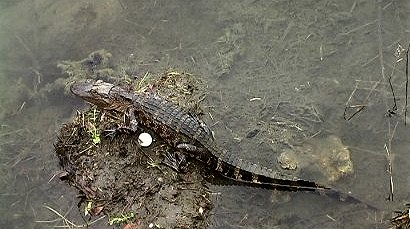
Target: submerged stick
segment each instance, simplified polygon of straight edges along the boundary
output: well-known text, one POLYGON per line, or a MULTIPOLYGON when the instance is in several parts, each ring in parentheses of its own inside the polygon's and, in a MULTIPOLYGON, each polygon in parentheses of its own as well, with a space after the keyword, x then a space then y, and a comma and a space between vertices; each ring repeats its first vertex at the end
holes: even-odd
MULTIPOLYGON (((388 134, 389 138, 388 143, 384 146, 386 151, 388 164, 389 165, 388 172, 387 170, 389 177, 390 190, 389 200, 393 202, 393 189, 394 185, 393 180, 392 164, 391 145, 392 140, 396 130, 395 127, 392 133, 392 131, 390 119, 389 118, 387 122, 388 128, 388 134)), ((382 33, 382 9, 381 4, 379 1, 378 10, 378 26, 377 30, 378 38, 378 45, 379 59, 381 70, 381 75, 384 82, 386 82, 385 70, 384 63, 383 53, 382 46, 383 48, 382 33)), ((385 101, 386 107, 388 107, 387 102, 385 97, 385 101)), ((391 87, 391 84, 389 80, 390 85, 391 87)), ((389 108, 388 111, 390 111, 389 108)))
POLYGON ((393 174, 392 168, 392 164, 391 155, 389 149, 389 148, 386 143, 384 146, 385 148, 388 159, 388 171, 390 179, 389 181, 390 190, 390 194, 388 199, 391 201, 395 200, 394 199, 394 186, 392 172, 393 174))
POLYGON ((407 112, 408 98, 408 88, 409 78, 408 74, 409 60, 409 54, 410 44, 409 42, 406 52, 406 64, 405 71, 406 79, 405 92, 405 96, 404 119, 404 123, 406 127, 407 112))

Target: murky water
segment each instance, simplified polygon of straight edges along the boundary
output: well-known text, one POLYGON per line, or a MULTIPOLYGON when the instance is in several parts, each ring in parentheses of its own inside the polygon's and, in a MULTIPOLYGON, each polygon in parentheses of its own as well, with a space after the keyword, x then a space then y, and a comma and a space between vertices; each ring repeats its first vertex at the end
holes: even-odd
MULTIPOLYGON (((140 76, 148 72, 159 72, 172 68, 193 73, 208 83, 206 104, 210 105, 205 118, 215 131, 220 144, 235 151, 239 157, 271 167, 276 163, 276 156, 283 149, 292 149, 312 140, 317 142, 331 135, 338 137, 351 153, 354 172, 333 182, 313 172, 299 173, 303 178, 317 180, 347 192, 381 210, 376 211, 308 193, 274 193, 270 191, 243 187, 213 187, 217 202, 210 225, 215 228, 385 228, 384 222, 390 218, 393 210, 403 209, 403 204, 409 201, 408 127, 404 126, 405 77, 404 50, 408 46, 410 31, 410 2, 405 0, 397 1, 235 1, 138 1, 126 0, 82 1, 21 0, 0 2, 0 121, 0 228, 41 228, 64 224, 60 220, 53 222, 43 222, 60 218, 45 206, 51 207, 79 224, 84 223, 76 206, 76 192, 53 177, 59 167, 53 152, 53 143, 59 126, 70 118, 81 103, 65 92, 59 81, 64 77, 56 64, 62 60, 80 60, 96 49, 107 49, 119 62, 130 57, 136 60, 133 74, 140 76), (394 189, 394 201, 385 201, 390 192, 390 182, 388 152, 392 161, 394 189), (274 127, 287 120, 287 127, 298 128, 298 136, 277 137, 290 133, 274 127), (349 105, 348 116, 355 112, 355 104, 367 106, 349 121, 343 119, 344 108, 349 105), (388 82, 390 76, 398 107, 389 118, 385 115, 395 106, 388 82), (246 138, 247 134, 257 128, 260 132, 255 137, 246 138)), ((97 229, 107 224, 103 219, 97 229)))

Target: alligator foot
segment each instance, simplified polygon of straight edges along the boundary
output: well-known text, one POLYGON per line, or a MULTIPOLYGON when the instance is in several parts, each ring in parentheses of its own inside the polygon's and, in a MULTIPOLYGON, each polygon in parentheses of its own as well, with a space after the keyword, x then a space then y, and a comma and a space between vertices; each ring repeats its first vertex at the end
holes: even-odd
POLYGON ((186 169, 187 164, 186 157, 183 153, 176 151, 171 153, 169 152, 165 153, 162 163, 170 167, 178 172, 184 172, 186 169))
POLYGON ((106 134, 106 136, 113 138, 119 133, 135 133, 138 131, 144 132, 144 129, 138 125, 138 121, 135 116, 133 111, 129 110, 123 117, 123 123, 125 124, 115 124, 111 127, 107 129, 103 130, 106 134))
POLYGON ((115 138, 118 134, 125 133, 134 133, 138 131, 139 130, 143 132, 143 129, 139 127, 126 126, 122 125, 116 125, 104 130, 103 131, 106 137, 111 137, 111 139, 115 138))

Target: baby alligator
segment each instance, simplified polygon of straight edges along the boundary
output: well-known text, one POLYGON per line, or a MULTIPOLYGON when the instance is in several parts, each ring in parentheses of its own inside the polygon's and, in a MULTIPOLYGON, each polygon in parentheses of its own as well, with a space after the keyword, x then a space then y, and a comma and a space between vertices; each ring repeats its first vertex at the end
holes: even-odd
POLYGON ((71 92, 101 109, 105 111, 111 111, 123 113, 127 115, 143 125, 151 129, 173 147, 182 151, 189 156, 193 157, 201 161, 224 177, 228 178, 246 185, 285 190, 296 191, 300 190, 307 191, 311 191, 326 195, 341 201, 346 201, 354 203, 362 203, 361 201, 348 194, 343 193, 335 189, 318 184, 314 182, 299 179, 289 175, 283 174, 261 166, 241 160, 236 155, 228 153, 228 151, 219 147, 215 142, 210 129, 196 116, 185 111, 175 104, 168 101, 152 93, 139 93, 127 90, 121 87, 103 81, 88 80, 74 83, 71 87, 71 92))

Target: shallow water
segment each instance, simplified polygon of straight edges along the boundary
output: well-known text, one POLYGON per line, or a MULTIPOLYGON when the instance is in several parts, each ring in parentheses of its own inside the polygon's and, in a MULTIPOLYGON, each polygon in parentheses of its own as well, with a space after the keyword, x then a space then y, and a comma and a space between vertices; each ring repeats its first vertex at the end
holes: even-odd
POLYGON ((43 90, 48 83, 56 85, 55 81, 63 76, 56 64, 62 60, 80 60, 96 49, 106 49, 120 60, 129 58, 136 59, 133 74, 141 76, 148 72, 160 72, 170 68, 191 72, 207 82, 205 103, 209 106, 205 119, 215 132, 219 143, 245 159, 271 167, 276 163, 276 155, 282 149, 296 146, 289 140, 318 141, 330 135, 338 136, 350 151, 354 167, 354 173, 332 182, 311 172, 301 174, 303 178, 317 180, 347 192, 381 210, 376 211, 308 193, 276 193, 266 190, 243 187, 212 187, 217 201, 210 224, 211 228, 384 228, 383 222, 390 218, 393 210, 400 210, 409 199, 408 161, 406 156, 409 142, 407 136, 409 130, 403 123, 405 72, 403 49, 407 47, 410 30, 409 1, 250 1, 135 1, 127 0, 83 1, 20 0, 0 2, 0 77, 2 94, 0 101, 0 228, 45 228, 51 225, 62 225, 61 221, 53 223, 39 222, 59 218, 43 206, 49 206, 65 214, 79 224, 83 223, 76 205, 76 192, 52 177, 60 167, 52 151, 57 129, 81 106, 81 102, 69 95, 64 94, 64 88, 56 86, 50 90, 43 90), (280 139, 272 127, 278 119, 290 121, 300 130, 299 135, 280 139), (343 119, 345 104, 352 105, 366 104, 366 108, 349 121, 343 119), (385 200, 390 194, 387 152, 391 154, 394 188, 394 202, 385 200), (390 76, 397 102, 397 110, 392 117, 386 117, 387 110, 392 108, 394 103, 388 80, 390 76), (246 134, 255 129, 262 130, 254 138, 246 138, 246 134))

